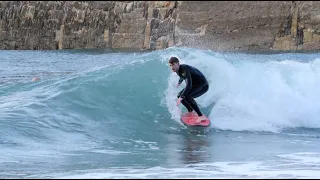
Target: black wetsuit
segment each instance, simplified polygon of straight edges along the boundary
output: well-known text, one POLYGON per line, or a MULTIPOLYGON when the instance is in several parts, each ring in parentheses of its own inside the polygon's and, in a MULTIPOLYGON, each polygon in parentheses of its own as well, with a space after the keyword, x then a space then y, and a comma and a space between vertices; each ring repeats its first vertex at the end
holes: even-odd
POLYGON ((178 97, 179 99, 179 97, 183 98, 180 102, 187 108, 189 112, 192 112, 192 110, 195 110, 198 115, 198 116, 202 116, 202 114, 198 107, 197 102, 193 99, 202 95, 208 91, 209 86, 207 81, 203 74, 196 68, 185 64, 181 64, 179 67, 179 71, 177 73, 180 78, 179 80, 179 84, 181 84, 184 79, 186 83, 186 87, 183 90, 179 92, 178 97))

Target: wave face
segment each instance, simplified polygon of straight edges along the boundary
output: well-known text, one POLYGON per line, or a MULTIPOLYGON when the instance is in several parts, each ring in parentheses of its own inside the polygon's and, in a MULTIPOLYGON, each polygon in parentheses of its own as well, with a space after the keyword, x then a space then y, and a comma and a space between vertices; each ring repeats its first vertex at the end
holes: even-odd
MULTIPOLYGON (((90 149, 95 152, 107 151, 111 154, 121 154, 132 153, 135 147, 154 149, 159 149, 165 141, 162 134, 179 132, 183 126, 179 122, 180 111, 186 108, 176 107, 176 94, 185 86, 184 82, 179 89, 175 87, 179 77, 169 69, 167 62, 171 56, 176 56, 184 63, 195 66, 203 72, 209 81, 210 87, 206 94, 196 99, 201 109, 212 121, 212 129, 235 132, 263 132, 280 133, 287 129, 313 129, 317 132, 320 127, 320 63, 319 54, 275 54, 271 55, 220 53, 204 50, 174 47, 168 49, 149 52, 117 52, 96 50, 88 51, 67 50, 59 51, 0 51, 1 56, 0 63, 0 130, 1 158, 3 162, 16 162, 31 154, 37 154, 38 158, 54 158, 58 155, 74 153, 90 149), (31 82, 32 77, 41 77, 39 82, 31 82), (8 157, 8 153, 16 154, 8 157)), ((161 152, 149 156, 164 156, 161 152)), ((40 164, 38 168, 47 168, 40 164)), ((108 159, 112 162, 121 160, 108 159)), ((7 167, 7 163, 0 166, 7 167)), ((52 163, 47 167, 54 167, 52 163)))
MULTIPOLYGON (((41 136, 32 134, 32 130, 62 130, 66 131, 89 128, 90 121, 107 121, 124 129, 133 125, 150 127, 147 126, 164 118, 166 123, 170 123, 170 117, 179 123, 179 112, 185 108, 175 106, 177 93, 185 86, 184 82, 178 90, 175 86, 178 80, 178 76, 170 71, 167 61, 172 56, 177 56, 184 63, 195 66, 203 72, 209 81, 210 87, 208 93, 196 99, 203 112, 213 120, 212 128, 236 131, 268 131, 275 132, 285 128, 320 128, 320 106, 320 97, 319 93, 320 81, 320 60, 316 54, 288 54, 266 55, 240 54, 224 54, 208 51, 184 48, 170 48, 165 50, 141 53, 117 53, 85 52, 81 53, 74 51, 60 52, 26 53, 22 51, 15 55, 16 59, 12 59, 9 53, 5 53, 2 62, 18 61, 11 67, 2 70, 1 97, 0 96, 2 125, 3 130, 23 137, 23 132, 28 133, 32 136, 41 136), (30 83, 31 78, 36 76, 40 77, 42 81, 35 83, 30 83), (32 60, 22 61, 24 54, 32 56, 32 60)), ((16 136, 10 134, 11 138, 16 136)))

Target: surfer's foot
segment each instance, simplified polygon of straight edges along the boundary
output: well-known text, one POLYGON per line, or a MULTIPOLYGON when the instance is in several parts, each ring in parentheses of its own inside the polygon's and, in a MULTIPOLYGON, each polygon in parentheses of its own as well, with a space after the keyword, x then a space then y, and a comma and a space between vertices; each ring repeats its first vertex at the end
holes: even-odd
POLYGON ((198 123, 202 121, 206 120, 206 117, 202 115, 201 117, 200 115, 196 121, 198 123))
POLYGON ((193 114, 195 112, 192 111, 188 111, 188 114, 193 114))

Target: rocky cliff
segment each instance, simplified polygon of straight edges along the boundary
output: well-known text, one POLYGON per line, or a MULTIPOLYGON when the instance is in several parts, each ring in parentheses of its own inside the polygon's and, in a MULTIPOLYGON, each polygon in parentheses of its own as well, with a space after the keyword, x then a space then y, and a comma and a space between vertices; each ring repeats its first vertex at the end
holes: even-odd
POLYGON ((85 1, 0 1, 0 49, 65 49, 88 48, 107 48, 156 49, 166 48, 172 46, 182 46, 218 50, 320 50, 320 1, 314 1, 209 1, 85 1))

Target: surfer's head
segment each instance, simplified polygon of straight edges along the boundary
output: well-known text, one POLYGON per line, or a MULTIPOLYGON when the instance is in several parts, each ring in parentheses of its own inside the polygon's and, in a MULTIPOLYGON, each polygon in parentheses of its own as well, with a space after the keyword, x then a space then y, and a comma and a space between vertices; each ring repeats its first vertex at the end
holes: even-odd
POLYGON ((178 58, 175 57, 171 57, 169 60, 169 65, 173 72, 177 72, 179 70, 179 66, 180 66, 178 58))

